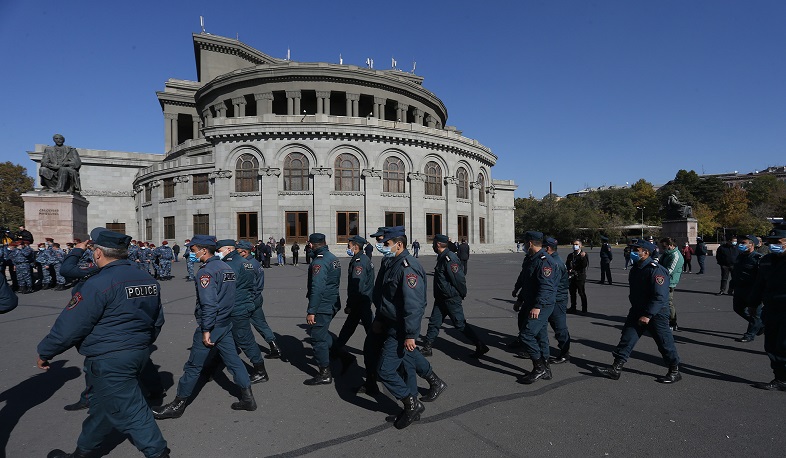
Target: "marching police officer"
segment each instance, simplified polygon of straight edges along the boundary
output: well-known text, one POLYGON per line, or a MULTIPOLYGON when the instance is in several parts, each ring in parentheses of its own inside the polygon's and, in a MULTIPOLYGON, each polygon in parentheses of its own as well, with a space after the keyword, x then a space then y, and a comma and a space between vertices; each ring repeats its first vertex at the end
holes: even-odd
POLYGON ((606 278, 608 278, 608 284, 612 284, 612 281, 610 265, 613 258, 611 248, 608 242, 608 237, 604 236, 600 237, 602 243, 600 257, 601 278, 599 282, 600 284, 604 284, 606 278))
POLYGON ((79 437, 76 450, 72 455, 56 449, 49 453, 49 457, 89 457, 98 450, 106 436, 113 428, 130 436, 134 445, 148 457, 169 457, 169 449, 140 390, 138 378, 149 358, 151 345, 157 337, 164 322, 159 283, 137 270, 126 258, 130 237, 98 227, 90 234, 95 244, 94 260, 101 270, 86 281, 80 282, 49 333, 38 346, 38 367, 47 371, 51 359, 77 344, 80 354, 85 356, 85 370, 90 390, 90 410, 79 437))
POLYGON ((329 331, 329 326, 333 318, 341 307, 339 288, 341 275, 340 262, 329 250, 325 240, 325 235, 320 233, 312 233, 308 240, 314 250, 312 254, 313 258, 308 273, 308 282, 307 295, 308 303, 306 321, 311 326, 311 334, 314 358, 318 366, 318 374, 304 383, 309 386, 331 384, 333 380, 330 368, 330 355, 329 351, 333 343, 333 338, 329 331))
MULTIPOLYGON (((367 335, 372 332, 371 327, 373 319, 373 314, 371 308, 375 282, 374 267, 368 256, 364 253, 363 248, 368 242, 363 237, 356 235, 348 240, 347 255, 351 257, 347 273, 347 298, 345 311, 348 315, 333 346, 333 352, 338 353, 342 350, 357 328, 358 324, 362 323, 367 335)), ((342 354, 343 360, 348 358, 342 354)), ((345 364, 344 369, 349 366, 345 364)))
POLYGON ((252 246, 250 242, 246 241, 238 241, 236 250, 252 264, 255 277, 254 290, 253 294, 254 302, 254 310, 250 318, 251 323, 268 344, 271 349, 264 359, 276 359, 281 358, 281 354, 280 349, 277 344, 275 335, 268 324, 262 307, 263 303, 263 294, 265 280, 263 267, 259 262, 251 253, 252 246))
POLYGON ((533 383, 539 379, 550 380, 552 376, 548 361, 549 357, 549 346, 547 326, 548 320, 554 309, 557 288, 558 284, 554 259, 546 253, 542 247, 543 233, 535 231, 527 231, 524 237, 524 247, 527 254, 522 264, 522 269, 514 286, 513 296, 518 298, 513 310, 518 311, 519 339, 522 343, 525 352, 533 362, 533 369, 520 382, 527 384, 533 383))
POLYGON ((669 289, 669 274, 666 268, 662 266, 651 256, 656 247, 653 243, 639 238, 631 246, 631 258, 633 265, 629 273, 629 298, 631 306, 622 330, 622 334, 619 344, 613 352, 614 364, 608 368, 596 368, 600 375, 617 380, 635 345, 644 332, 649 330, 663 358, 669 369, 666 375, 656 380, 661 383, 674 383, 682 379, 679 369, 680 360, 674 342, 672 332, 669 326, 669 309, 668 305, 669 289))
POLYGON ((463 333, 475 346, 475 351, 471 356, 477 358, 488 352, 489 348, 479 338, 472 327, 465 320, 462 304, 462 300, 466 297, 467 291, 464 269, 457 255, 448 249, 448 236, 438 233, 434 238, 432 249, 438 254, 434 272, 434 285, 433 289, 434 303, 423 345, 420 350, 423 356, 431 356, 433 343, 439 334, 440 329, 446 316, 450 317, 454 327, 463 333))
POLYGON ((585 290, 586 277, 586 273, 589 262, 589 257, 583 249, 581 240, 577 239, 573 241, 573 251, 567 256, 566 263, 570 283, 569 288, 571 305, 568 313, 576 313, 577 309, 577 293, 581 300, 581 309, 582 313, 587 313, 587 298, 585 290))
POLYGON ((762 317, 765 331, 764 348, 770 360, 770 364, 774 374, 774 379, 768 383, 760 383, 753 385, 760 389, 786 391, 786 283, 784 279, 786 275, 786 225, 780 225, 771 231, 768 235, 770 253, 762 257, 759 263, 759 269, 755 284, 749 296, 748 303, 753 304, 763 303, 762 317))
POLYGON ((164 240, 161 245, 155 249, 155 255, 158 261, 158 277, 162 280, 171 280, 171 274, 172 263, 176 256, 172 248, 168 246, 168 241, 164 240))
POLYGON ((252 391, 250 378, 236 351, 236 346, 231 333, 232 325, 231 314, 235 305, 236 275, 232 268, 215 256, 216 238, 211 235, 195 235, 186 246, 202 264, 196 274, 195 282, 196 294, 195 316, 197 324, 194 334, 189 358, 184 366, 184 373, 179 380, 176 398, 170 403, 153 409, 155 419, 179 418, 186 409, 188 400, 196 385, 203 367, 213 348, 217 349, 224 363, 233 375, 234 383, 239 386, 241 393, 241 400, 231 405, 232 410, 241 410, 254 411, 257 407, 252 391))
POLYGON ((761 319, 762 303, 749 303, 748 299, 756 279, 760 260, 764 256, 755 250, 760 240, 752 235, 740 235, 737 247, 740 253, 735 260, 732 272, 733 306, 733 311, 748 322, 747 330, 741 338, 735 339, 739 342, 745 343, 753 341, 757 336, 764 332, 764 326, 761 319))
POLYGON ((567 309, 569 282, 566 264, 562 260, 557 252, 558 243, 557 240, 551 237, 547 237, 544 242, 546 252, 553 258, 555 267, 554 275, 557 282, 557 288, 555 296, 555 306, 553 312, 549 317, 548 321, 555 334, 560 354, 554 357, 549 357, 548 362, 551 364, 561 364, 569 361, 570 337, 567 324, 567 309))
POLYGON ((251 384, 269 381, 269 379, 261 352, 251 329, 250 319, 255 309, 254 294, 256 287, 256 275, 254 271, 253 264, 240 254, 235 247, 235 240, 230 239, 218 240, 216 245, 217 249, 216 255, 234 271, 236 275, 234 300, 235 304, 231 314, 232 327, 231 332, 236 344, 246 355, 252 363, 254 370, 250 375, 251 384))

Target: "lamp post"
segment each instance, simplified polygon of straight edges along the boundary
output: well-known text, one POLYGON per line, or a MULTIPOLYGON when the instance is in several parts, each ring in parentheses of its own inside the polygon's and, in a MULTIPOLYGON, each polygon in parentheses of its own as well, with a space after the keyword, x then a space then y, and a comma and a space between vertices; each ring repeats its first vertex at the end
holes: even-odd
POLYGON ((644 206, 640 206, 642 207, 637 207, 637 209, 641 210, 642 213, 641 218, 641 238, 643 239, 644 218, 644 210, 646 207, 644 206))

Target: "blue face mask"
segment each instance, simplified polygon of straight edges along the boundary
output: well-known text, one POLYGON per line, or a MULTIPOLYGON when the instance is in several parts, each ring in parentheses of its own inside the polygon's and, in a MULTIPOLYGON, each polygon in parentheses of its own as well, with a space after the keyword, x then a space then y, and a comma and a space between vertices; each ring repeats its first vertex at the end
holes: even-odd
POLYGON ((354 256, 354 253, 351 248, 350 250, 349 247, 346 251, 347 256, 351 257, 354 256))
POLYGON ((784 252, 784 245, 780 244, 770 244, 769 246, 770 252, 775 254, 779 254, 784 252))
POLYGON ((381 250, 380 250, 384 257, 395 257, 395 253, 391 251, 391 247, 385 246, 383 246, 381 250))
POLYGON ((380 242, 375 245, 377 251, 383 254, 385 253, 385 245, 380 242))
POLYGON ((198 261, 198 259, 196 255, 192 252, 189 256, 189 261, 196 262, 198 261))
POLYGON ((639 253, 636 251, 631 251, 630 254, 630 258, 633 263, 637 263, 641 258, 639 253))
POLYGON ((744 243, 745 244, 741 244, 737 245, 737 249, 741 252, 745 252, 748 251, 748 245, 744 243))

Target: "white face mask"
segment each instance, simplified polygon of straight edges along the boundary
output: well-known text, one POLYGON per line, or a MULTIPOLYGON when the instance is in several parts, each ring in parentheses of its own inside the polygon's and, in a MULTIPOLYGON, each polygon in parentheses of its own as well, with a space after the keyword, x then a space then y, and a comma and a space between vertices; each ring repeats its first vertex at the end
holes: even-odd
POLYGON ((224 253, 219 251, 220 252, 216 252, 216 256, 222 261, 225 256, 225 254, 224 253))
POLYGON ((578 245, 574 244, 573 246, 573 250, 575 251, 579 251, 580 249, 580 245, 578 245))

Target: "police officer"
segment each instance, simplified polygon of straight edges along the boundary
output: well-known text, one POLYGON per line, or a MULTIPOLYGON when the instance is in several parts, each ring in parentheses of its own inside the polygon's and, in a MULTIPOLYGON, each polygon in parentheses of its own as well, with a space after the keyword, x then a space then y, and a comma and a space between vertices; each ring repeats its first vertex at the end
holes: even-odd
POLYGON ((308 386, 331 384, 333 380, 330 368, 330 355, 329 351, 333 343, 333 338, 329 331, 329 326, 333 318, 341 307, 339 288, 341 275, 340 261, 329 250, 325 240, 325 235, 320 233, 314 233, 309 236, 308 242, 313 246, 313 258, 308 273, 307 295, 308 303, 306 321, 311 327, 311 334, 314 358, 318 366, 318 375, 304 382, 308 386))
POLYGON ((562 260, 557 252, 558 243, 557 240, 551 237, 547 237, 544 241, 544 247, 546 252, 554 259, 555 270, 554 274, 557 281, 557 288, 555 296, 555 306, 553 311, 548 320, 551 327, 554 332, 560 352, 558 356, 549 357, 548 362, 551 364, 561 364, 569 361, 570 337, 567 324, 567 308, 569 285, 568 273, 566 265, 562 260))
POLYGON ((466 322, 461 301, 466 297, 467 290, 463 267, 457 255, 448 249, 448 236, 438 233, 434 238, 432 247, 437 256, 434 274, 434 284, 433 289, 434 303, 423 345, 420 350, 423 356, 432 356, 432 345, 438 336, 445 317, 449 316, 455 328, 464 334, 475 346, 475 351, 471 356, 477 358, 488 352, 489 348, 478 337, 472 326, 466 322))
POLYGON ((179 380, 176 398, 171 403, 152 409, 156 419, 178 418, 182 415, 199 378, 200 373, 213 348, 217 350, 224 363, 233 375, 234 382, 241 390, 241 400, 231 405, 232 410, 241 410, 254 411, 257 407, 251 388, 251 382, 248 374, 236 351, 236 346, 231 333, 232 325, 231 314, 235 305, 236 275, 232 268, 215 256, 216 238, 211 235, 195 235, 186 246, 202 264, 199 269, 195 280, 196 296, 195 316, 197 324, 194 334, 189 358, 184 366, 184 373, 179 380))
POLYGON ((600 254, 600 258, 601 278, 599 282, 600 284, 604 284, 606 278, 608 278, 608 284, 611 285, 612 281, 610 265, 613 258, 611 248, 608 242, 608 237, 604 236, 600 237, 602 244, 600 254))
POLYGON ((373 319, 373 314, 371 310, 375 279, 374 266, 364 252, 363 248, 367 243, 366 238, 356 235, 348 240, 347 255, 351 257, 347 273, 347 297, 345 310, 347 317, 333 346, 333 352, 342 356, 343 370, 348 368, 346 352, 342 350, 361 322, 367 335, 371 332, 371 327, 373 319))
MULTIPOLYGON (((753 386, 761 389, 786 391, 786 281, 786 225, 782 224, 773 229, 766 238, 769 244, 770 253, 762 257, 759 263, 759 271, 748 300, 749 304, 763 303, 763 309, 761 314, 765 329, 764 348, 770 360, 770 364, 774 374, 774 379, 768 383, 758 383, 753 386)), ((754 310, 748 310, 752 315, 754 310)))
POLYGON ((19 285, 19 293, 24 294, 33 293, 33 285, 31 269, 31 263, 34 255, 31 248, 24 242, 17 241, 11 244, 15 249, 11 252, 11 256, 19 285))
POLYGON ((558 282, 553 258, 546 253, 542 247, 543 233, 535 231, 527 231, 524 237, 524 247, 527 254, 522 264, 522 269, 514 286, 513 296, 518 298, 513 310, 518 312, 519 337, 526 355, 533 361, 533 369, 520 381, 525 384, 531 384, 539 379, 550 380, 552 376, 548 361, 549 357, 549 346, 547 326, 548 320, 554 309, 558 282))
POLYGON ((663 358, 669 369, 666 375, 657 379, 660 383, 674 383, 682 379, 679 369, 679 358, 669 326, 669 310, 668 306, 669 286, 669 274, 665 267, 661 266, 651 255, 655 250, 655 244, 639 238, 631 246, 631 258, 633 265, 629 273, 629 298, 631 306, 622 330, 622 334, 619 344, 613 352, 614 364, 608 368, 596 368, 600 375, 617 380, 635 345, 644 332, 648 330, 654 339, 663 358))
POLYGON ((246 355, 252 363, 254 371, 250 376, 252 384, 269 381, 269 379, 261 352, 251 329, 250 319, 255 309, 254 295, 256 288, 256 275, 254 271, 253 264, 240 254, 235 247, 235 240, 230 239, 218 240, 216 245, 217 249, 216 255, 230 267, 236 275, 234 300, 235 305, 231 313, 232 329, 232 335, 237 345, 246 355))
POLYGON ((737 247, 740 252, 735 260, 732 273, 733 305, 733 311, 748 322, 747 331, 736 341, 744 343, 753 341, 755 337, 765 332, 761 317, 762 303, 749 303, 748 298, 751 292, 758 273, 759 263, 763 255, 756 251, 756 247, 759 243, 759 239, 752 235, 740 235, 737 247))
POLYGON ((49 250, 48 251, 45 243, 39 243, 37 252, 35 254, 35 263, 39 272, 38 277, 40 281, 40 290, 51 289, 51 275, 49 268, 51 263, 49 250))
POLYGON ((575 239, 572 246, 573 250, 567 257, 566 262, 570 284, 569 282, 569 287, 571 306, 567 313, 576 313, 577 309, 577 294, 581 299, 581 309, 582 313, 587 313, 587 298, 585 290, 587 268, 589 264, 589 257, 583 249, 582 240, 575 239))
POLYGON ((112 429, 130 436, 134 445, 148 457, 169 457, 169 450, 139 387, 138 378, 150 356, 150 347, 157 337, 164 322, 160 296, 160 287, 156 281, 136 270, 126 258, 130 236, 99 228, 91 233, 95 246, 94 259, 100 271, 74 289, 72 297, 48 334, 38 346, 38 367, 47 371, 51 359, 77 344, 80 354, 85 356, 85 372, 91 390, 89 415, 83 424, 76 451, 71 455, 57 449, 50 452, 49 457, 87 457, 97 453, 103 441, 112 429))
POLYGON ((663 251, 659 259, 659 264, 666 268, 669 274, 669 325, 673 332, 678 330, 676 307, 674 304, 674 291, 680 280, 684 263, 684 259, 676 245, 675 241, 669 237, 665 237, 660 240, 663 251))
POLYGON ((254 310, 250 318, 251 323, 268 344, 271 349, 264 359, 277 359, 281 358, 281 354, 280 349, 277 344, 275 335, 268 324, 262 307, 263 303, 263 294, 265 280, 264 275, 264 270, 260 263, 251 253, 252 246, 250 242, 244 241, 238 241, 237 246, 238 253, 249 261, 253 265, 254 279, 254 290, 253 294, 254 302, 254 310))
POLYGON ((11 288, 8 284, 4 276, 0 280, 0 314, 9 312, 13 310, 17 307, 18 303, 18 298, 11 288))
POLYGON ((52 264, 55 274, 56 284, 55 291, 61 291, 65 289, 65 285, 66 281, 64 277, 61 273, 62 262, 63 262, 66 254, 61 248, 59 243, 53 243, 52 247, 52 251, 50 256, 52 260, 52 264))
POLYGON ((172 263, 176 256, 171 247, 168 246, 168 241, 164 240, 160 247, 156 248, 155 253, 158 263, 159 270, 158 273, 159 279, 164 280, 169 280, 172 278, 171 273, 172 263))

